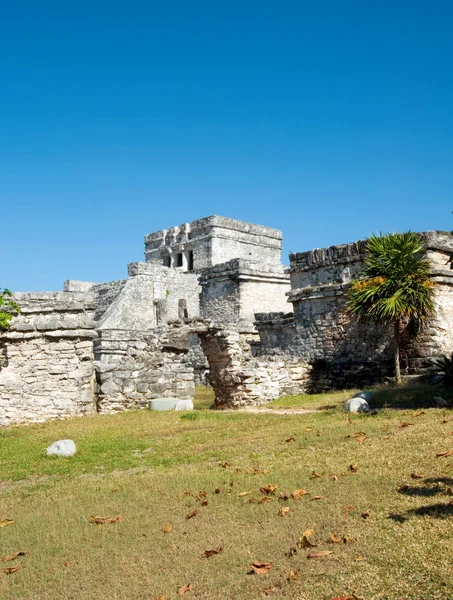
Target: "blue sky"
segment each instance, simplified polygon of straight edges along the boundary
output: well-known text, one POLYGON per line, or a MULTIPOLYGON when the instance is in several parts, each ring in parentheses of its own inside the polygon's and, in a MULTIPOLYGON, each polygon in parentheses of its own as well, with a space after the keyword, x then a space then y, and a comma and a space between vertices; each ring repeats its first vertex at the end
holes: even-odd
POLYGON ((288 253, 352 241, 378 231, 453 229, 453 38, 451 31, 453 4, 447 1, 302 1, 156 2, 116 1, 40 2, 17 0, 3 4, 0 27, 0 150, 1 254, 0 285, 19 291, 60 289, 65 278, 104 281, 126 277, 126 263, 143 259, 144 234, 214 213, 283 229, 285 262, 288 253))

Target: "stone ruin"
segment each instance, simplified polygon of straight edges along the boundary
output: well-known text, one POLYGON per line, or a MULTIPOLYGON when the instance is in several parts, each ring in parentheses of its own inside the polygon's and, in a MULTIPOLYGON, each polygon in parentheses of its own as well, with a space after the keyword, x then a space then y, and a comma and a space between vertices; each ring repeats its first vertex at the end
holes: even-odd
MULTIPOLYGON (((290 255, 290 268, 281 265, 281 231, 218 216, 212 216, 145 236, 145 262, 128 265, 128 279, 99 284, 67 280, 61 292, 16 293, 14 297, 23 312, 13 318, 10 330, 0 334, 0 426, 96 413, 107 413, 147 407, 150 401, 159 398, 192 399, 196 384, 210 383, 215 391, 216 408, 233 408, 263 403, 283 395, 374 384, 392 376, 392 338, 386 327, 354 323, 346 311, 345 291, 364 266, 365 241, 290 255)), ((416 335, 406 329, 402 354, 402 374, 408 377, 432 373, 434 359, 453 350, 453 272, 450 267, 453 250, 453 237, 447 232, 430 231, 422 233, 435 282, 436 312, 426 328, 416 335)))

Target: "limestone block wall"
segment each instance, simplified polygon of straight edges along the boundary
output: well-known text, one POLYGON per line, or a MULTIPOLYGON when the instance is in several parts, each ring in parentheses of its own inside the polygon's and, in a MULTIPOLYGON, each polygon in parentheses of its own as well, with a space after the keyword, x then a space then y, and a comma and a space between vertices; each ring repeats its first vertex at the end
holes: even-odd
POLYGON ((200 310, 203 318, 226 324, 244 322, 253 323, 255 313, 273 310, 290 310, 292 305, 288 305, 286 294, 290 289, 289 277, 282 266, 276 266, 257 263, 241 259, 235 259, 225 263, 220 264, 203 272, 200 277, 201 292, 200 297, 200 310))
POLYGON ((94 332, 93 327, 94 297, 88 293, 51 292, 45 293, 17 293, 15 298, 22 310, 21 314, 13 319, 10 330, 0 335, 0 426, 12 425, 28 422, 42 422, 52 419, 89 414, 95 411, 95 389, 93 343, 94 332))
POLYGON ((224 217, 213 215, 189 223, 152 233, 145 237, 145 251, 146 261, 162 264, 164 257, 170 257, 170 264, 174 265, 174 256, 179 253, 193 252, 193 270, 199 271, 230 260, 236 258, 258 261, 267 264, 281 265, 281 253, 282 235, 279 230, 224 217))
POLYGON ((193 318, 199 315, 199 288, 197 275, 190 273, 185 273, 178 269, 171 269, 152 263, 131 263, 128 267, 128 278, 112 302, 105 311, 99 321, 98 328, 104 330, 110 329, 114 330, 145 331, 165 324, 169 319, 186 318, 193 318))
POLYGON ((237 408, 262 404, 286 394, 297 394, 306 392, 310 369, 306 361, 295 357, 288 357, 263 356, 258 359, 252 356, 250 345, 246 337, 239 332, 209 324, 204 326, 199 326, 197 330, 205 354, 209 363, 209 380, 215 392, 215 404, 217 409, 228 408, 237 408))
POLYGON ((188 359, 188 327, 180 320, 166 327, 156 328, 147 332, 116 330, 101 331, 95 342, 96 374, 98 386, 98 399, 97 404, 99 413, 108 413, 148 407, 149 400, 162 397, 174 397, 184 399, 192 399, 194 394, 194 370, 188 359))

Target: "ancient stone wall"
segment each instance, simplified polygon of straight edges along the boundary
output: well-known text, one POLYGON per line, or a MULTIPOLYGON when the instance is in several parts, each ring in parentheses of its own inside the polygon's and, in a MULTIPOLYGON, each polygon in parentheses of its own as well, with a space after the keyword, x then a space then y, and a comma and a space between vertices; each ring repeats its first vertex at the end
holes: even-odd
POLYGON ((15 293, 15 298, 23 312, 12 320, 11 330, 0 335, 0 426, 31 422, 42 422, 50 419, 89 414, 95 411, 95 385, 93 357, 93 338, 96 334, 93 330, 94 298, 92 294, 82 293, 57 292, 51 293, 15 293))
POLYGON ((147 332, 116 330, 101 331, 95 342, 96 374, 99 388, 97 405, 99 413, 108 413, 148 407, 149 401, 156 398, 169 397, 184 399, 192 399, 194 394, 194 370, 188 359, 189 346, 188 341, 189 327, 182 321, 177 321, 166 327, 158 328, 147 332))
POLYGON ((259 358, 253 358, 248 336, 236 331, 229 330, 212 324, 207 324, 196 327, 205 354, 209 364, 209 380, 215 392, 215 408, 237 408, 261 404, 287 394, 299 394, 306 392, 310 369, 307 362, 296 357, 288 357, 263 356, 259 358))
POLYGON ((282 266, 261 264, 241 259, 236 259, 220 264, 203 272, 200 277, 201 292, 200 297, 201 317, 225 324, 232 324, 242 322, 254 323, 254 313, 272 310, 292 309, 287 300, 286 293, 290 291, 289 277, 282 266))
POLYGON ((281 265, 281 251, 282 233, 278 230, 237 220, 219 216, 211 216, 195 221, 149 234, 145 238, 145 251, 146 261, 176 267, 181 260, 181 266, 185 271, 192 270, 199 271, 236 258, 257 261, 266 264, 281 265), (193 253, 193 265, 190 265, 189 252, 193 253))

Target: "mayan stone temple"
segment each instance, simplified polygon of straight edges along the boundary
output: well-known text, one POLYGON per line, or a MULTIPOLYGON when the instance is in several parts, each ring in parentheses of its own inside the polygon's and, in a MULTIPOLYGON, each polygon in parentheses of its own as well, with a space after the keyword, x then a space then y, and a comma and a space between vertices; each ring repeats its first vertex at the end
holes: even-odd
MULTIPOLYGON (((211 384, 215 392, 216 408, 233 408, 262 403, 283 395, 345 387, 366 386, 392 377, 392 345, 390 332, 383 327, 352 322, 346 309, 345 294, 351 280, 360 273, 365 255, 365 241, 291 254, 289 267, 283 267, 281 257, 282 235, 278 230, 214 215, 187 224, 149 234, 145 238, 145 261, 128 265, 128 279, 103 283, 66 280, 62 292, 16 293, 15 298, 23 311, 12 319, 11 330, 0 334, 0 426, 82 415, 151 407, 190 408, 196 384, 211 384)), ((430 322, 418 335, 405 331, 401 370, 407 378, 432 373, 432 360, 453 350, 453 271, 450 267, 453 253, 453 238, 449 232, 429 231, 422 234, 435 283, 436 312, 430 322)))

